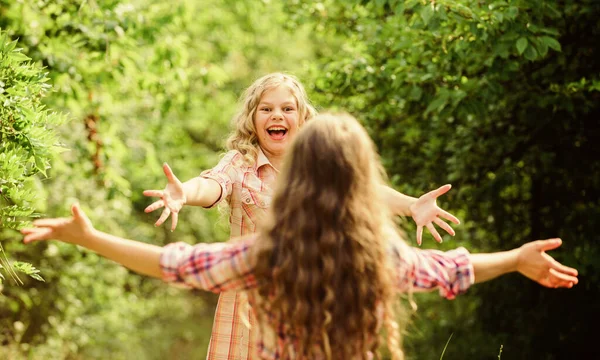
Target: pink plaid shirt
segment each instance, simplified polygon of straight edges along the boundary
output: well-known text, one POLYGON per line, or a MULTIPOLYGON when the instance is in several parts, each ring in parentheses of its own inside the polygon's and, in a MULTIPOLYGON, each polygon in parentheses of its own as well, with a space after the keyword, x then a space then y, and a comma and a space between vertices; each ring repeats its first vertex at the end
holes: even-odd
MULTIPOLYGON (((236 237, 254 233, 258 221, 265 213, 271 202, 277 172, 259 147, 256 165, 248 166, 239 152, 234 150, 228 152, 215 168, 203 172, 200 176, 217 181, 221 187, 221 196, 214 206, 224 200, 229 204, 230 212, 230 237, 236 237)), ((207 357, 208 360, 252 360, 257 329, 254 316, 249 310, 249 303, 245 292, 227 291, 220 294, 215 316, 207 357)))
MULTIPOLYGON (((249 236, 241 240, 224 244, 198 244, 194 246, 181 242, 168 245, 163 250, 160 261, 164 280, 218 293, 232 291, 251 290, 257 287, 257 281, 253 273, 253 266, 250 251, 256 240, 256 236, 249 236)), ((441 296, 451 299, 467 290, 474 281, 474 274, 468 251, 462 248, 446 252, 434 250, 424 250, 403 246, 402 251, 397 251, 398 247, 394 247, 390 253, 396 276, 397 290, 405 292, 415 288, 422 290, 430 290, 438 288, 441 296)), ((257 355, 262 359, 281 360, 285 341, 284 324, 271 322, 255 329, 265 331, 255 338, 257 355)), ((254 301, 252 291, 248 291, 251 305, 254 301)), ((267 313, 266 319, 274 319, 267 313)))

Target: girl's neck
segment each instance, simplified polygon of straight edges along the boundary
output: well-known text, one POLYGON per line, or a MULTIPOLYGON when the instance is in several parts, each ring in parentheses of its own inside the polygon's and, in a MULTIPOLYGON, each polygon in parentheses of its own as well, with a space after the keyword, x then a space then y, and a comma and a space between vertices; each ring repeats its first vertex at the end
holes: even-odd
POLYGON ((275 170, 279 171, 283 162, 283 158, 284 158, 283 154, 279 155, 273 154, 269 152, 268 152, 263 149, 262 151, 267 158, 271 164, 275 169, 275 170))
POLYGON ((282 156, 278 156, 278 157, 268 154, 266 154, 267 157, 272 166, 278 171, 280 170, 282 164, 283 158, 282 156))

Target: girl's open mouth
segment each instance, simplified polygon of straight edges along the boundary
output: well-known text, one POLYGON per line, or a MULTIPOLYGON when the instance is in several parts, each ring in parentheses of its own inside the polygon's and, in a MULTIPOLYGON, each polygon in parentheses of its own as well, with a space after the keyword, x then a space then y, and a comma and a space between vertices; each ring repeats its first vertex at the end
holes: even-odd
POLYGON ((288 130, 282 127, 270 127, 267 131, 270 137, 274 140, 282 140, 285 136, 287 134, 288 130))

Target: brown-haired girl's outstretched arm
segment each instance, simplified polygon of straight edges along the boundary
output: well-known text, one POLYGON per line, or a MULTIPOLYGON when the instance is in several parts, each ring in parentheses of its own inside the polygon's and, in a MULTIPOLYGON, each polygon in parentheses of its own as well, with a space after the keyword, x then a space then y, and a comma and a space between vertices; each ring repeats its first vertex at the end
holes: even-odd
POLYGON ((475 283, 486 281, 510 272, 518 272, 524 276, 546 287, 553 288, 565 287, 570 288, 578 283, 578 270, 561 264, 545 252, 556 249, 562 245, 562 240, 558 238, 545 240, 539 240, 527 243, 518 248, 512 250, 501 252, 483 254, 472 254, 470 255, 474 270, 475 278, 475 283))
POLYGON ((95 229, 89 219, 77 204, 71 206, 72 218, 62 218, 42 219, 34 221, 35 227, 20 230, 25 236, 23 242, 28 243, 36 241, 53 239, 85 247, 111 260, 115 261, 136 272, 152 277, 161 278, 162 274, 159 264, 162 248, 158 246, 122 238, 101 232, 95 229))
POLYGON ((77 204, 71 206, 72 217, 34 220, 35 227, 22 229, 25 243, 53 239, 87 248, 138 273, 189 287, 215 292, 230 290, 238 290, 254 287, 255 283, 249 253, 256 236, 245 237, 229 243, 200 243, 193 246, 182 242, 170 244, 164 247, 122 238, 96 230, 89 219, 77 204))
POLYGON ((530 279, 546 287, 553 288, 565 287, 570 288, 578 283, 577 270, 561 264, 545 252, 558 248, 562 242, 560 239, 539 240, 527 243, 518 248, 508 251, 490 253, 470 254, 464 247, 445 252, 437 250, 425 250, 401 245, 394 253, 394 265, 396 269, 396 285, 401 292, 414 291, 425 291, 437 289, 444 298, 451 299, 467 291, 472 284, 483 282, 511 272, 517 272, 530 279))

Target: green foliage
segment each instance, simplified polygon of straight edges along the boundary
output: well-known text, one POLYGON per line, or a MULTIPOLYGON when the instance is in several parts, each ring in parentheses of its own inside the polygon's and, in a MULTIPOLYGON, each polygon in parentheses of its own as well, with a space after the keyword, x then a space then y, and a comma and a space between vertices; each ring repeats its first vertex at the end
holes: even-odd
POLYGON ((55 113, 46 109, 42 102, 51 87, 48 83, 47 73, 30 61, 31 59, 22 53, 22 49, 17 47, 17 40, 11 41, 5 31, 0 30, 0 102, 2 106, 0 110, 0 224, 3 228, 18 229, 28 217, 34 215, 35 189, 30 178, 39 173, 46 175, 51 157, 57 153, 58 140, 53 127, 61 123, 62 118, 55 113))
MULTIPOLYGON (((48 179, 31 181, 31 187, 37 191, 31 209, 45 216, 68 215, 67 210, 72 202, 79 201, 99 229, 161 245, 173 241, 221 241, 227 238, 228 223, 225 215, 216 210, 184 209, 175 233, 152 226, 159 214, 144 214, 143 209, 152 201, 142 196, 142 189, 163 188, 166 182, 160 165, 167 160, 181 180, 186 180, 217 163, 240 92, 257 77, 273 71, 300 72, 314 54, 304 28, 287 29, 284 8, 278 3, 243 1, 87 1, 71 0, 31 2, 0 0, 0 24, 12 38, 18 38, 22 53, 44 68, 54 91, 45 100, 46 108, 65 114, 69 122, 57 128, 60 141, 69 150, 53 158, 47 171, 48 179), (256 21, 268 13, 270 21, 256 21)), ((185 296, 156 281, 148 281, 74 247, 43 243, 24 246, 16 232, 4 229, 0 234, 7 253, 40 269, 46 282, 40 285, 25 280, 23 287, 5 287, 0 302, 0 342, 11 344, 12 351, 31 358, 129 358, 131 353, 142 359, 165 358, 176 352, 183 358, 202 358, 206 351, 213 315, 214 297, 199 298, 198 294, 185 296)), ((20 358, 13 354, 5 356, 0 349, 0 357, 20 358)))
POLYGON ((12 264, 14 269, 27 275, 34 279, 38 280, 39 281, 44 281, 44 279, 38 274, 41 272, 32 265, 28 263, 20 262, 15 262, 12 264))
MULTIPOLYGON (((0 29, 0 110, 0 229, 18 229, 27 223, 28 218, 36 216, 35 211, 37 193, 34 176, 39 173, 45 176, 52 156, 57 153, 58 140, 53 127, 62 123, 62 118, 55 113, 46 109, 41 100, 47 95, 51 87, 48 83, 47 74, 18 48, 16 40, 11 40, 6 32, 0 29)), ((5 277, 1 272, 5 271, 17 284, 22 282, 14 271, 20 271, 37 280, 43 280, 36 269, 30 264, 19 262, 11 262, 0 243, 0 285, 5 277)))
POLYGON ((407 349, 420 358, 435 358, 452 332, 455 337, 444 358, 483 358, 497 352, 498 345, 504 344, 504 356, 511 359, 597 357, 599 351, 588 346, 593 342, 586 330, 590 314, 600 314, 600 308, 584 299, 598 297, 598 222, 593 220, 600 212, 600 164, 597 160, 599 136, 598 132, 600 67, 598 45, 600 8, 592 1, 356 1, 291 2, 297 21, 313 24, 315 41, 323 41, 332 33, 342 37, 344 45, 337 52, 321 57, 313 68, 314 90, 321 105, 347 109, 364 121, 376 141, 393 183, 408 194, 418 194, 448 182, 455 186, 442 205, 456 212, 464 221, 450 245, 467 244, 469 249, 496 250, 515 246, 529 240, 559 236, 566 242, 561 250, 554 252, 558 259, 580 270, 581 285, 570 291, 549 291, 515 276, 472 288, 464 309, 457 311, 455 305, 439 304, 433 295, 419 298, 426 309, 416 320, 418 331, 408 332, 407 349), (557 316, 568 302, 570 317, 557 316))

